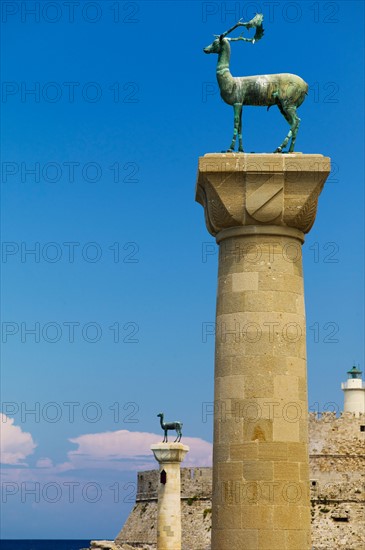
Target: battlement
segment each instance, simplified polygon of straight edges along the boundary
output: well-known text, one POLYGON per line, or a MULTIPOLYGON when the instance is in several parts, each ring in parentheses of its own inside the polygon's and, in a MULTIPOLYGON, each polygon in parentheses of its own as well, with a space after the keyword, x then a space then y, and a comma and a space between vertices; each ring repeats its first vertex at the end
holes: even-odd
POLYGON ((327 422, 334 422, 338 420, 342 420, 342 421, 352 425, 355 420, 361 423, 365 424, 365 413, 360 413, 342 412, 338 415, 333 410, 329 412, 310 412, 308 417, 310 423, 318 422, 316 423, 327 422))
MULTIPOLYGON (((181 468, 181 499, 187 499, 198 498, 202 500, 207 498, 211 498, 212 488, 212 472, 210 467, 193 467, 191 468, 181 468)), ((137 477, 137 489, 136 502, 151 500, 157 500, 157 489, 159 480, 158 475, 158 470, 139 471, 137 477)))

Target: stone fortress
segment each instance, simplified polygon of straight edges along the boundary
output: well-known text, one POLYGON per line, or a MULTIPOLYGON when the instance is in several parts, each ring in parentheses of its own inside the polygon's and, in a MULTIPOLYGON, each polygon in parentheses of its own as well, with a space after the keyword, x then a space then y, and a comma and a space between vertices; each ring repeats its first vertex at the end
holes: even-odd
MULTIPOLYGON (((363 550, 365 546, 365 384, 362 379, 360 370, 354 367, 348 373, 349 379, 341 385, 344 392, 344 410, 338 417, 335 412, 309 413, 310 492, 311 500, 312 544, 314 550, 363 550)), ((212 499, 212 468, 181 468, 182 550, 210 550, 212 499)), ((138 472, 136 503, 130 515, 114 542, 93 542, 91 546, 93 550, 101 549, 130 550, 156 550, 156 544, 158 470, 138 472)), ((257 505, 260 496, 255 490, 254 481, 244 495, 240 495, 232 488, 229 498, 244 498, 247 504, 257 505)), ((289 502, 297 497, 288 490, 287 497, 289 502)))

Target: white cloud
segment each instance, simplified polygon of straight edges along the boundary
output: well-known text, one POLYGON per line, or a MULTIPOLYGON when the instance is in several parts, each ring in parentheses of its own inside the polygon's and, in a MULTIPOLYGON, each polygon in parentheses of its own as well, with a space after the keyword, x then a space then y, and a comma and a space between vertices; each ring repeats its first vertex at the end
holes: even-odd
MULTIPOLYGON (((161 441, 161 435, 145 432, 133 432, 125 430, 87 434, 70 439, 71 442, 77 444, 78 448, 68 453, 69 460, 74 468, 100 468, 122 470, 136 470, 146 468, 155 468, 157 464, 150 449, 151 444, 161 441)), ((190 450, 181 466, 212 466, 212 444, 199 438, 185 437, 183 443, 189 446, 190 450)))
POLYGON ((33 453, 36 446, 30 433, 24 432, 22 430, 19 426, 14 426, 14 419, 8 417, 4 414, 0 412, 0 461, 2 464, 17 465, 26 465, 25 458, 33 453))
MULTIPOLYGON (((13 420, 8 419, 1 425, 7 429, 7 434, 2 434, 5 445, 3 449, 3 459, 6 464, 12 464, 10 468, 3 467, 1 473, 2 483, 20 484, 29 482, 32 486, 36 482, 40 483, 42 488, 47 483, 58 483, 62 491, 67 491, 65 484, 74 482, 79 490, 90 480, 109 486, 124 473, 132 475, 139 471, 157 469, 158 465, 149 446, 161 441, 161 434, 123 430, 80 435, 69 440, 76 445, 75 450, 68 451, 66 461, 55 464, 51 458, 43 456, 36 461, 34 467, 23 467, 28 465, 22 462, 27 455, 33 453, 35 445, 30 434, 22 432, 20 428, 13 425, 13 420)), ((181 467, 206 466, 212 466, 212 444, 199 438, 189 437, 183 437, 183 443, 189 446, 189 450, 181 467)))
MULTIPOLYGON (((150 448, 151 445, 161 441, 161 434, 123 430, 85 434, 68 440, 78 447, 68 452, 66 462, 55 464, 50 457, 42 457, 37 460, 33 468, 13 468, 3 471, 3 476, 14 481, 56 479, 68 472, 73 476, 78 476, 77 470, 82 470, 83 474, 89 470, 110 471, 133 471, 157 468, 157 463, 150 448)), ((26 466, 25 458, 33 453, 36 446, 30 433, 23 432, 20 427, 14 425, 14 420, 1 414, 1 445, 2 449, 1 458, 2 463, 11 465, 26 466)), ((204 466, 212 466, 212 444, 200 438, 184 437, 182 442, 189 446, 189 450, 181 467, 204 466)))
POLYGON ((47 457, 44 457, 37 460, 36 465, 37 468, 51 468, 53 467, 53 463, 51 459, 47 457))

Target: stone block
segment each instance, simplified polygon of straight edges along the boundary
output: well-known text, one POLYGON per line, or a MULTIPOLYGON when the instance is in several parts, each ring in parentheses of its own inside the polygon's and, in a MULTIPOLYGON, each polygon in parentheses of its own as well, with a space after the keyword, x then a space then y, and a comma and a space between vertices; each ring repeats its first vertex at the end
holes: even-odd
POLYGON ((258 272, 243 272, 241 273, 232 273, 232 293, 239 293, 245 291, 258 291, 258 272))
POLYGON ((212 541, 214 538, 214 544, 217 549, 222 550, 230 550, 243 548, 246 550, 259 550, 258 541, 258 531, 251 529, 236 529, 227 528, 220 530, 215 530, 212 534, 212 541))
POLYGON ((303 548, 305 549, 309 547, 311 542, 310 537, 310 531, 306 530, 289 530, 285 532, 286 538, 286 544, 285 548, 288 550, 299 550, 303 548))
POLYGON ((301 462, 306 463, 308 460, 308 446, 306 443, 302 442, 298 443, 299 442, 289 442, 287 443, 288 455, 288 460, 295 462, 301 462))
MULTIPOLYGON (((249 442, 247 441, 252 441, 265 442, 273 440, 273 420, 264 418, 260 418, 256 421, 249 421, 247 418, 243 425, 243 440, 249 442)), ((249 416, 249 409, 247 406, 246 411, 246 415, 249 416)))
MULTIPOLYGON (((265 461, 270 461, 274 462, 283 461, 285 464, 288 460, 288 444, 285 442, 279 441, 281 442, 261 442, 258 448, 258 458, 265 461)), ((276 479, 275 471, 274 473, 274 478, 276 479)))
POLYGON ((218 463, 218 476, 221 481, 225 480, 234 481, 242 481, 242 463, 237 461, 238 462, 234 462, 218 463))
POLYGON ((265 529, 263 525, 259 531, 259 550, 286 550, 285 532, 282 530, 276 530, 272 524, 271 529, 265 529))
POLYGON ((242 527, 246 529, 256 529, 260 530, 264 528, 270 529, 273 528, 273 508, 269 506, 265 506, 260 504, 253 504, 251 505, 243 505, 241 508, 242 523, 242 527))
POLYGON ((299 436, 299 422, 288 422, 287 418, 281 417, 283 418, 275 418, 273 422, 273 441, 295 442, 299 442, 302 440, 299 436))
POLYGON ((258 448, 259 448, 258 444, 255 440, 254 442, 243 443, 239 444, 232 444, 229 449, 230 455, 230 459, 234 461, 236 460, 241 462, 245 460, 252 459, 256 459, 258 456, 258 448))
POLYGON ((270 461, 257 460, 253 461, 248 461, 244 460, 242 466, 243 478, 247 481, 271 481, 274 479, 273 472, 273 463, 270 461))
POLYGON ((217 513, 217 528, 219 529, 223 527, 228 523, 232 529, 241 529, 242 525, 242 520, 240 512, 240 507, 224 506, 218 506, 217 513))
MULTIPOLYGON (((285 535, 285 530, 301 530, 303 527, 301 515, 297 513, 296 506, 289 505, 283 506, 274 506, 274 513, 273 518, 274 524, 276 529, 280 531, 285 535)), ((283 543, 285 544, 284 538, 283 543)))
POLYGON ((296 481, 300 481, 299 468, 299 463, 287 462, 274 462, 274 480, 296 481))

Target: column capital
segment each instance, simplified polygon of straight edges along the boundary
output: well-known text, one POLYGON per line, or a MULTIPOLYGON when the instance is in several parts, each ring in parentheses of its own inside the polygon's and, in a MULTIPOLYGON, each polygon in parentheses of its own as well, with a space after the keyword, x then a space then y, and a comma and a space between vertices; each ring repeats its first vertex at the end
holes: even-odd
POLYGON ((150 446, 155 458, 160 464, 165 463, 179 463, 183 461, 187 452, 190 450, 189 446, 185 445, 181 443, 157 443, 150 446))
POLYGON ((211 153, 199 158, 199 164, 196 191, 196 200, 204 207, 207 230, 214 236, 226 229, 253 226, 277 226, 293 228, 303 233, 309 232, 315 220, 319 195, 330 172, 330 158, 319 154, 267 154, 211 153))

